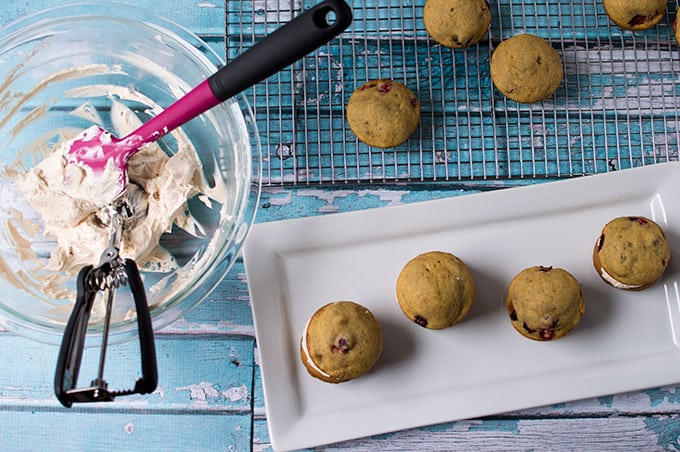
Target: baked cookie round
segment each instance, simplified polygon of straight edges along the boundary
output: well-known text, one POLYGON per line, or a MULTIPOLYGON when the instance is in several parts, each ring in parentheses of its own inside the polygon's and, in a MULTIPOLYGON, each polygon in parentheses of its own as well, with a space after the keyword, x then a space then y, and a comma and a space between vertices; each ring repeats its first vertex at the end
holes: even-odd
POLYGON ((531 103, 538 102, 547 98, 553 94, 562 82, 564 75, 563 64, 559 53, 548 42, 541 38, 530 34, 520 34, 501 42, 492 54, 490 65, 490 73, 495 86, 504 96, 521 103, 531 103))
POLYGON ((380 325, 370 310, 352 301, 339 301, 324 305, 311 316, 302 335, 300 343, 300 360, 311 376, 328 383, 338 383, 354 379, 366 373, 378 360, 382 352, 383 343, 380 325))
POLYGON ((423 18, 426 29, 432 38, 440 44, 450 48, 463 48, 475 44, 487 33, 492 18, 487 0, 427 0, 423 12, 423 18))
POLYGON ((671 256, 671 250, 669 242, 662 228, 654 221, 642 216, 617 217, 605 225, 596 241, 593 252, 593 264, 600 277, 607 283, 616 288, 627 290, 644 290, 660 279, 669 264, 671 256))
POLYGON ((430 329, 443 329, 451 326, 461 321, 469 311, 473 303, 475 295, 475 288, 472 276, 466 264, 453 254, 439 251, 431 251, 417 256, 409 261, 402 269, 398 277, 396 287, 396 294, 399 305, 406 317, 421 326, 430 329))
POLYGON ((382 148, 394 147, 406 141, 415 131, 418 125, 420 117, 420 102, 410 89, 400 82, 388 79, 370 80, 358 88, 350 97, 347 107, 347 118, 350 128, 361 141, 371 146, 382 148))
POLYGON ((538 341, 554 340, 563 337, 577 325, 584 311, 584 302, 580 285, 572 275, 564 269, 540 266, 535 266, 524 269, 513 278, 509 285, 506 296, 506 308, 512 324, 516 331, 527 338, 538 341))
POLYGON ((673 21, 672 26, 674 36, 676 43, 676 44, 680 44, 680 26, 679 28, 680 22, 680 12, 678 12, 675 17, 673 21))
POLYGON ((615 24, 624 29, 629 30, 645 30, 651 28, 659 23, 663 17, 667 6, 668 0, 603 0, 603 5, 608 16, 615 24))

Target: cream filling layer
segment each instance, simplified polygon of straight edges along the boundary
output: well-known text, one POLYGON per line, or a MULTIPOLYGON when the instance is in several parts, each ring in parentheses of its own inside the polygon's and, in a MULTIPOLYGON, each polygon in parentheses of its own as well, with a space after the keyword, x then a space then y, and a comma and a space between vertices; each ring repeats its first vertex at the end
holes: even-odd
POLYGON ((330 378, 331 376, 326 372, 319 368, 312 358, 310 353, 309 353, 307 341, 307 332, 311 321, 311 317, 307 323, 304 330, 302 335, 301 346, 302 349, 306 358, 306 361, 309 366, 317 372, 325 377, 330 378))
POLYGON ((636 285, 631 285, 623 283, 617 280, 613 277, 602 267, 600 273, 603 279, 616 288, 625 289, 635 289, 643 286, 642 284, 636 285))

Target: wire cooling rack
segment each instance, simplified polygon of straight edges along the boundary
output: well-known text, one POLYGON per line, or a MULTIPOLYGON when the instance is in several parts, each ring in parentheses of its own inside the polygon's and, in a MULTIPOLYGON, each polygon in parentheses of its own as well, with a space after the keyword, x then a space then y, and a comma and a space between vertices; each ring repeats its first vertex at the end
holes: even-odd
MULTIPOLYGON (((353 25, 337 40, 246 92, 256 117, 263 148, 263 185, 454 181, 459 182, 580 176, 678 159, 680 116, 680 55, 671 29, 677 6, 672 1, 661 23, 647 32, 626 32, 610 22, 600 0, 489 0, 493 20, 486 38, 468 49, 448 49, 431 40, 424 27, 422 15, 425 0, 348 0, 354 15, 353 25), (350 94, 361 84, 375 78, 391 78, 405 83, 421 100, 421 124, 416 132, 405 144, 389 149, 374 148, 359 142, 347 125, 344 113, 350 94), (566 77, 552 98, 529 106, 504 98, 492 85, 489 70, 490 55, 499 42, 523 31, 545 38, 562 54, 566 77)), ((227 58, 232 59, 316 1, 309 0, 227 0, 227 58)))

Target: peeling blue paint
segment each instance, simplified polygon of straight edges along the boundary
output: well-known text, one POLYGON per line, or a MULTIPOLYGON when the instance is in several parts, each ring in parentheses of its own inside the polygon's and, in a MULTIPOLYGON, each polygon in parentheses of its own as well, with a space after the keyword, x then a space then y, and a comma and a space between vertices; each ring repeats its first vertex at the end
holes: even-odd
POLYGON ((372 436, 371 439, 378 441, 383 440, 388 440, 396 434, 394 433, 387 433, 385 434, 381 434, 372 436))
POLYGON ((412 203, 435 199, 440 199, 475 193, 477 192, 473 190, 439 190, 435 191, 431 190, 412 190, 402 197, 403 203, 412 203))
POLYGON ((680 390, 675 387, 665 387, 663 388, 658 388, 650 389, 642 391, 644 393, 650 398, 650 403, 651 407, 655 407, 660 405, 664 403, 679 404, 680 402, 680 390))
POLYGON ((384 187, 377 189, 373 188, 364 190, 326 189, 290 189, 278 187, 265 187, 262 192, 260 203, 260 211, 257 217, 258 222, 279 220, 304 216, 363 210, 424 201, 436 199, 448 198, 477 192, 472 190, 449 189, 439 190, 419 190, 409 191, 398 187, 384 187))
POLYGON ((448 432, 446 431, 454 430, 457 423, 458 422, 451 422, 447 423, 443 423, 425 427, 421 428, 421 430, 424 430, 430 432, 448 432))
POLYGON ((504 420, 488 419, 482 421, 478 423, 474 423, 470 425, 469 431, 473 432, 475 431, 508 432, 514 435, 520 435, 519 420, 504 420))
POLYGON ((609 407, 609 408, 613 407, 614 398, 613 394, 608 396, 598 397, 598 401, 601 406, 609 407))
POLYGON ((674 416, 651 417, 645 418, 645 424, 647 429, 655 433, 658 438, 658 445, 660 446, 660 450, 671 451, 676 451, 680 449, 680 419, 678 415, 672 415, 674 416))

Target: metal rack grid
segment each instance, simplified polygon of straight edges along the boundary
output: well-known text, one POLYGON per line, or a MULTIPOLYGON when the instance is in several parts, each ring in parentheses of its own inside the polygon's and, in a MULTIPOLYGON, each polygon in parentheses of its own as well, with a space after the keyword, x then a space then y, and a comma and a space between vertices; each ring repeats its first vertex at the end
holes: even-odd
MULTIPOLYGON (((605 172, 678 159, 680 119, 680 55, 671 29, 677 6, 672 1, 661 23, 647 32, 626 32, 609 21, 600 0, 490 0, 492 20, 487 38, 467 49, 447 49, 430 40, 421 18, 425 0, 348 0, 355 16, 352 26, 338 39, 245 93, 255 113, 263 148, 263 185, 454 181, 462 183, 527 178, 558 178, 605 172), (405 144, 389 149, 372 148, 358 141, 345 122, 344 107, 355 87, 375 78, 390 78, 404 82, 421 100, 421 126, 405 144), (489 72, 490 55, 499 42, 523 31, 545 38, 562 54, 566 77, 552 99, 526 106, 505 98, 493 87, 489 72)), ((316 2, 312 0, 227 0, 227 59, 234 58, 258 40, 316 2)))

